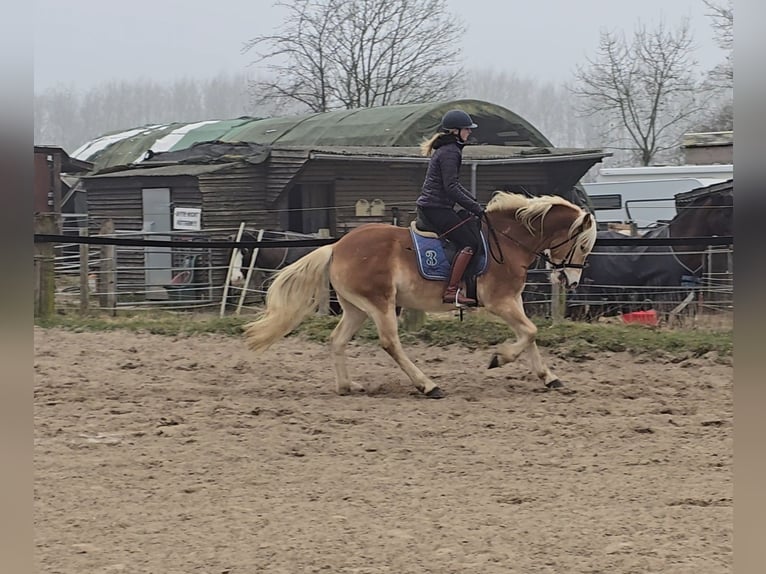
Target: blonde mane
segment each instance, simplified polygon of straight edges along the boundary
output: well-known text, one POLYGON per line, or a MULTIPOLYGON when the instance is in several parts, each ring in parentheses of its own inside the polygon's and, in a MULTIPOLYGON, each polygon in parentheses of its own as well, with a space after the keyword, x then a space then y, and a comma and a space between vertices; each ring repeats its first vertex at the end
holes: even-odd
MULTIPOLYGON (((546 215, 554 205, 562 205, 572 208, 578 215, 570 226, 569 237, 578 231, 584 220, 590 214, 574 204, 558 196, 551 195, 532 197, 500 191, 496 191, 487 205, 488 212, 515 210, 515 218, 532 234, 536 234, 532 223, 539 218, 540 222, 539 234, 543 235, 543 223, 546 215)), ((596 238, 596 226, 592 225, 577 237, 576 247, 582 246, 589 251, 593 248, 596 238)))

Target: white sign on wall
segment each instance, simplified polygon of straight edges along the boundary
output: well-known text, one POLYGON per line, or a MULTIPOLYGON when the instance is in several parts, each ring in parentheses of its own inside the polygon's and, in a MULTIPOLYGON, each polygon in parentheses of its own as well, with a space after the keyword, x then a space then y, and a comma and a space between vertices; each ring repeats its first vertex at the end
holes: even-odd
POLYGON ((180 230, 197 231, 201 230, 201 208, 181 208, 175 207, 173 214, 173 228, 176 230, 180 230))

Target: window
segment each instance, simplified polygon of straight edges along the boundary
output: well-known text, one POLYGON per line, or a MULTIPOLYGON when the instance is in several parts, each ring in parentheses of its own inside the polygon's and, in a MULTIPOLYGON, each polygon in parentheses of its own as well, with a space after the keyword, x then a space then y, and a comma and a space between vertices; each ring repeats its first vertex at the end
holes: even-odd
POLYGON ((594 210, 618 209, 622 209, 622 198, 621 194, 605 194, 601 195, 589 195, 590 202, 594 210))

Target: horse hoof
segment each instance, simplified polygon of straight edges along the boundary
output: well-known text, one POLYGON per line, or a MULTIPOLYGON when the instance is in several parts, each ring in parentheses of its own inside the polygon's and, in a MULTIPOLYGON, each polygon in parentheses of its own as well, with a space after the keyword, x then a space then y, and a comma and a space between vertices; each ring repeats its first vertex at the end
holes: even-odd
POLYGON ((494 354, 488 366, 488 369, 492 369, 495 368, 500 367, 499 359, 497 354, 494 354))
POLYGON ((446 395, 439 387, 435 387, 426 393, 425 392, 426 397, 433 399, 440 399, 445 397, 446 395))
POLYGON ((547 383, 546 382, 546 387, 550 389, 560 388, 564 386, 562 382, 559 379, 555 379, 551 381, 547 383))

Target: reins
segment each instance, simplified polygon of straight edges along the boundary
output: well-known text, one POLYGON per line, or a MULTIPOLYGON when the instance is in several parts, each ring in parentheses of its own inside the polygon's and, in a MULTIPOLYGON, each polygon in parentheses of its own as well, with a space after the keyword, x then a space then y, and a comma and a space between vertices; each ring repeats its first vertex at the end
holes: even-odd
POLYGON ((444 239, 450 233, 456 229, 469 222, 472 219, 470 217, 466 217, 466 218, 461 220, 461 221, 438 236, 440 240, 441 239, 444 239))
MULTIPOLYGON (((490 222, 488 217, 484 213, 484 219, 488 230, 496 246, 499 253, 499 259, 492 250, 492 241, 488 242, 490 255, 498 263, 504 263, 504 257, 497 233, 499 233, 516 244, 529 253, 543 260, 550 265, 554 269, 563 269, 567 268, 580 269, 586 268, 584 264, 575 264, 570 261, 576 246, 574 243, 560 264, 552 261, 550 257, 542 251, 536 251, 510 235, 501 230, 497 232, 490 222)), ((582 232, 582 227, 578 232, 564 240, 548 248, 550 252, 573 240, 582 232)))

